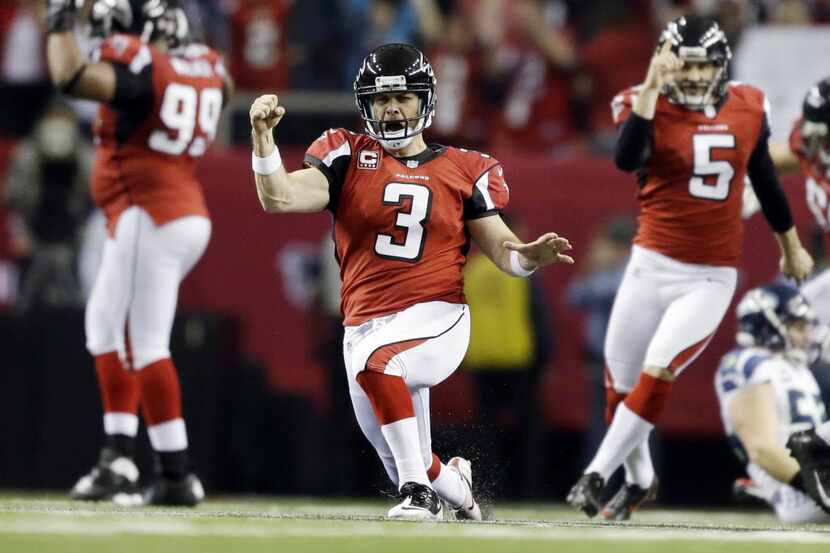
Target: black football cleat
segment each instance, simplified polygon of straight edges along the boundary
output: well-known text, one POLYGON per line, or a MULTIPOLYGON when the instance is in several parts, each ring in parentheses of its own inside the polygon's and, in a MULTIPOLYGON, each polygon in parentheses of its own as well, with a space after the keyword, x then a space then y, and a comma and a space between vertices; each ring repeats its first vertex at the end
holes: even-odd
POLYGON ((658 482, 656 476, 650 486, 646 489, 634 484, 625 482, 615 495, 606 503, 601 512, 602 517, 608 520, 621 521, 628 520, 633 512, 639 508, 641 504, 648 501, 652 501, 657 498, 658 482))
POLYGON ((804 431, 793 433, 787 440, 786 446, 790 451, 791 456, 797 460, 802 469, 808 469, 820 465, 830 466, 830 446, 821 438, 816 434, 814 429, 809 429, 804 431))
POLYGON ((101 451, 98 463, 93 467, 89 473, 81 477, 70 491, 70 498, 74 500, 93 501, 107 501, 118 495, 122 494, 134 496, 139 493, 138 488, 139 471, 131 458, 122 455, 110 448, 104 447, 101 451))
POLYGON ((191 473, 181 478, 175 479, 158 476, 153 483, 144 490, 142 501, 143 505, 194 507, 205 498, 205 494, 201 482, 195 474, 191 473))
POLYGON ((589 517, 594 517, 599 511, 602 506, 600 500, 604 485, 604 481, 598 473, 594 472, 582 475, 575 485, 571 489, 567 496, 566 501, 571 505, 584 513, 589 517))
POLYGON ((399 495, 402 499, 401 503, 391 508, 388 512, 387 517, 391 519, 408 520, 440 520, 442 513, 442 507, 441 502, 434 490, 428 486, 414 482, 407 482, 401 487, 399 495))

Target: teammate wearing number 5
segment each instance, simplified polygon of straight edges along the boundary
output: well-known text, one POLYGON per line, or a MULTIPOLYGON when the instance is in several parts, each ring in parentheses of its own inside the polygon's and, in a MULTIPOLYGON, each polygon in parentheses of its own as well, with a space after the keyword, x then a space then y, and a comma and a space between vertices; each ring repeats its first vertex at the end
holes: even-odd
POLYGON ((355 99, 365 126, 365 135, 337 129, 327 131, 308 148, 304 169, 288 172, 282 165, 271 131, 286 113, 275 95, 262 96, 255 101, 250 112, 254 143, 253 162, 257 192, 264 210, 274 213, 331 211, 334 218, 334 235, 342 280, 342 308, 345 318, 344 358, 348 372, 349 390, 358 424, 379 455, 391 481, 398 487, 401 502, 388 512, 390 518, 435 519, 440 515, 442 499, 458 518, 481 519, 481 512, 472 494, 472 475, 470 461, 454 456, 446 465, 431 451, 429 389, 451 375, 464 357, 469 341, 469 311, 463 295, 462 272, 471 238, 500 269, 513 276, 527 276, 539 267, 558 262, 572 263, 569 241, 550 232, 529 243, 521 243, 498 214, 508 201, 508 189, 500 162, 483 153, 425 143, 422 132, 431 125, 436 99, 436 82, 431 65, 419 50, 407 44, 387 44, 372 51, 363 61, 354 83, 355 99))
POLYGON ((48 0, 48 62, 53 81, 65 94, 102 102, 95 130, 97 148, 91 188, 93 197, 108 219, 108 234, 99 271, 86 310, 86 346, 94 358, 104 410, 105 441, 98 462, 89 474, 80 479, 70 494, 75 499, 174 505, 195 505, 205 495, 188 459, 188 441, 182 410, 178 376, 168 349, 180 282, 200 258, 209 241, 211 225, 194 165, 214 139, 222 107, 232 88, 219 55, 206 46, 189 42, 185 12, 172 0, 97 0, 91 3, 90 20, 92 32, 104 38, 92 62, 81 53, 72 34, 80 3, 75 0, 48 0), (156 475, 143 494, 137 493, 138 471, 132 459, 140 404, 156 459, 156 475))
POLYGON ((736 287, 736 267, 740 257, 742 232, 741 209, 745 175, 749 177, 781 249, 780 268, 799 282, 812 270, 813 261, 800 244, 785 195, 780 187, 767 145, 769 133, 767 102, 761 90, 726 80, 731 53, 725 35, 715 22, 704 18, 682 17, 670 23, 661 36, 644 83, 620 94, 612 101, 613 117, 620 128, 615 160, 620 169, 637 172, 641 213, 630 261, 614 303, 605 344, 608 430, 598 452, 566 499, 591 517, 600 512, 607 519, 625 519, 645 500, 655 495, 657 483, 648 448, 648 436, 665 407, 674 380, 705 348, 727 310, 736 287), (625 468, 625 482, 608 503, 601 503, 607 478, 622 464, 625 468))

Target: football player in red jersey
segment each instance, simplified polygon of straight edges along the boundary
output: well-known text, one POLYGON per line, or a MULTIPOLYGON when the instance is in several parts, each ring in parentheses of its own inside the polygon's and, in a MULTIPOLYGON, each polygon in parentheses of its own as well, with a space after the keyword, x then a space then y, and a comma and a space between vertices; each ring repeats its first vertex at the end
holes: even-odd
POLYGON ((307 151, 304 170, 285 171, 271 132, 286 112, 274 94, 256 99, 250 111, 254 145, 253 164, 258 196, 265 211, 276 213, 330 211, 334 217, 334 234, 342 281, 342 309, 345 316, 344 356, 352 402, 359 426, 376 450, 392 482, 398 487, 402 501, 388 512, 389 518, 436 519, 441 513, 441 499, 454 509, 456 518, 481 519, 481 513, 472 493, 470 461, 454 456, 445 466, 432 451, 430 433, 429 388, 446 379, 460 364, 469 342, 469 314, 463 293, 462 271, 471 238, 504 272, 521 277, 546 264, 574 261, 562 252, 571 248, 567 240, 550 232, 529 243, 521 243, 498 215, 508 201, 508 190, 500 162, 483 153, 425 143, 422 133, 432 121, 436 96, 436 82, 431 65, 419 50, 407 44, 386 44, 368 54, 358 72, 354 86, 356 102, 365 125, 365 135, 338 129, 326 131, 307 151))
MULTIPOLYGON (((826 234, 830 232, 830 78, 826 78, 809 88, 802 106, 802 117, 795 122, 790 137, 790 157, 800 167, 805 179, 806 199, 818 225, 826 234)), ((807 298, 824 324, 830 324, 830 271, 825 271, 802 286, 802 292, 807 298)), ((827 244, 830 249, 830 236, 827 236, 827 244)))
POLYGON ((203 489, 190 464, 178 376, 168 349, 180 282, 201 257, 212 230, 201 188, 195 176, 195 164, 215 137, 220 114, 231 87, 219 54, 205 46, 189 42, 185 12, 171 0, 99 0, 91 5, 92 28, 105 38, 93 62, 81 54, 72 32, 77 15, 76 0, 48 0, 48 62, 53 81, 65 94, 102 102, 94 133, 97 147, 91 187, 93 199, 108 217, 108 234, 101 263, 86 311, 87 350, 93 355, 104 408, 105 441, 97 465, 75 485, 70 495, 76 499, 193 506, 204 497, 203 489), (156 459, 156 473, 152 484, 139 495, 137 487, 138 471, 132 459, 140 404, 156 459))
POLYGON ((612 103, 615 122, 621 126, 616 151, 616 164, 625 171, 637 171, 641 212, 631 258, 614 303, 605 344, 608 430, 595 457, 567 496, 568 502, 591 517, 601 511, 607 519, 625 519, 645 500, 656 495, 656 481, 646 439, 666 405, 673 381, 704 349, 727 310, 733 296, 742 237, 741 206, 745 175, 750 177, 764 213, 781 248, 781 270, 801 282, 812 269, 812 259, 800 244, 785 195, 780 187, 767 144, 769 134, 764 93, 748 85, 727 82, 727 67, 731 54, 725 36, 716 23, 701 17, 682 17, 671 22, 662 34, 644 83, 619 95, 612 103), (620 465, 625 465, 626 483, 606 505, 600 504, 606 481, 620 465))
MULTIPOLYGON (((806 179, 806 196, 809 207, 821 229, 830 234, 830 143, 830 78, 826 78, 809 88, 802 106, 802 117, 795 122, 790 137, 790 151, 797 160, 806 179)), ((830 423, 826 422, 813 429, 800 432, 790 437, 787 445, 807 475, 803 479, 807 493, 826 511, 830 513, 830 423)), ((830 324, 830 270, 825 270, 802 287, 802 292, 814 308, 820 320, 825 324, 830 324)), ((827 356, 827 345, 825 341, 823 356, 827 356)), ((830 235, 826 237, 830 249, 830 235)))

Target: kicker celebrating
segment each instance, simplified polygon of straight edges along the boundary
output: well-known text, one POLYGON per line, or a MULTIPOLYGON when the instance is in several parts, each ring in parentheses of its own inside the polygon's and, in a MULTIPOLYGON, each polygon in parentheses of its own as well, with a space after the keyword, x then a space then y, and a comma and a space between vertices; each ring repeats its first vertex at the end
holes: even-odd
POLYGON ((287 112, 274 95, 261 96, 253 103, 250 114, 253 131, 253 164, 257 193, 263 208, 270 213, 330 211, 334 217, 334 234, 342 281, 342 310, 345 317, 344 359, 348 372, 349 390, 359 426, 379 455, 391 481, 399 488, 401 502, 388 512, 389 518, 437 519, 441 512, 441 499, 453 508, 457 518, 480 519, 482 514, 473 496, 470 461, 455 456, 446 465, 431 451, 429 389, 451 375, 463 359, 469 342, 470 318, 463 292, 462 271, 471 239, 504 272, 521 278, 550 263, 574 263, 564 252, 572 248, 566 239, 550 232, 529 243, 522 243, 498 215, 510 196, 501 165, 488 154, 426 143, 421 133, 431 125, 436 101, 436 82, 431 65, 419 50, 407 44, 387 44, 370 52, 359 69, 354 84, 355 99, 365 126, 365 135, 341 129, 328 130, 308 148, 303 169, 286 172, 271 132, 287 112))

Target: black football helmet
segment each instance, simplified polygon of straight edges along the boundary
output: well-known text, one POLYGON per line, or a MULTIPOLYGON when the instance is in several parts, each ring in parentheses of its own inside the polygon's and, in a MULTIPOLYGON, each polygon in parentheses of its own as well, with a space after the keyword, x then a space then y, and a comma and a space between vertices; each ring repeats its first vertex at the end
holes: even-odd
POLYGON ((715 65, 715 78, 702 83, 690 81, 676 81, 668 85, 666 92, 670 100, 689 109, 702 110, 708 106, 715 105, 725 96, 728 77, 728 65, 732 55, 726 36, 714 20, 698 16, 684 16, 671 21, 662 33, 658 42, 657 51, 667 41, 671 41, 671 51, 682 60, 691 62, 708 63, 715 65))
POLYGON ((355 100, 360 114, 365 123, 367 133, 393 149, 400 149, 409 144, 413 138, 430 126, 436 104, 436 80, 432 66, 420 50, 410 45, 394 43, 381 46, 373 50, 367 55, 358 71, 354 84, 355 100), (391 129, 374 116, 372 108, 372 97, 378 93, 408 91, 416 94, 420 101, 418 116, 404 120, 401 128, 391 129))
POLYGON ((830 76, 811 87, 804 100, 802 108, 802 117, 801 136, 807 156, 823 175, 830 177, 830 76))
POLYGON ((153 42, 157 40, 164 40, 172 48, 188 43, 190 39, 190 29, 186 13, 177 0, 145 0, 141 3, 140 18, 141 26, 140 33, 144 42, 153 42))

